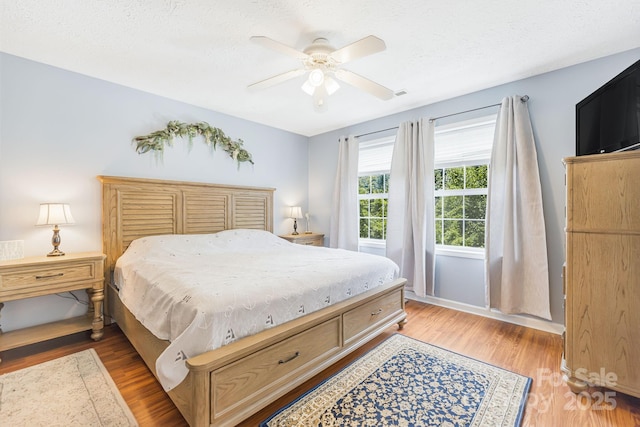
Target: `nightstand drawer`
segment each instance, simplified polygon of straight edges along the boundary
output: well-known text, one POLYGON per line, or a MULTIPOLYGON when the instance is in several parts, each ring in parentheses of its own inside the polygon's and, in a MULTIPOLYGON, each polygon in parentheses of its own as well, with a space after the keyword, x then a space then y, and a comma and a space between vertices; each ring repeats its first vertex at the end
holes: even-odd
POLYGON ((314 233, 303 233, 305 234, 291 235, 281 235, 280 237, 293 243, 302 245, 317 246, 324 246, 324 234, 314 233))
POLYGON ((322 246, 323 240, 323 236, 321 235, 302 235, 298 238, 294 240, 295 243, 303 245, 322 246))
POLYGON ((10 271, 4 272, 0 274, 0 292, 7 290, 12 290, 37 287, 41 285, 46 286, 50 286, 63 283, 67 284, 71 282, 89 280, 96 278, 95 263, 87 263, 68 266, 62 265, 54 267, 25 269, 18 269, 14 272, 10 271))

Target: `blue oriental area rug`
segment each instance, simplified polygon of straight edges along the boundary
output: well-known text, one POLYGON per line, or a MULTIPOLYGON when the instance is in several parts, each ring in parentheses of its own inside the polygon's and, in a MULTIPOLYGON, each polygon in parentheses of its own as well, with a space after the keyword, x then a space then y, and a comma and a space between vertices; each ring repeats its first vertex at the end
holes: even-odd
POLYGON ((531 379, 520 375, 399 334, 395 334, 344 369, 263 422, 260 427, 289 426, 412 426, 520 426, 531 379))

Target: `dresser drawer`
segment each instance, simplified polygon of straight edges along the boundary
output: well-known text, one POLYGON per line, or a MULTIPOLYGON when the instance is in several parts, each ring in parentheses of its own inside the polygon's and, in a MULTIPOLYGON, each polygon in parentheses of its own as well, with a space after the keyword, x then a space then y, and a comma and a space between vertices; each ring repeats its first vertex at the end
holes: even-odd
POLYGON ((396 291, 380 297, 368 303, 347 312, 343 315, 344 339, 346 346, 352 340, 357 339, 361 334, 365 333, 372 328, 385 321, 390 317, 398 314, 403 311, 402 302, 402 290, 396 290, 396 291))
POLYGON ((567 164, 567 231, 588 232, 627 233, 631 232, 637 235, 640 231, 640 218, 638 214, 640 191, 638 185, 640 181, 640 156, 633 152, 625 153, 608 154, 602 157, 582 156, 567 164))
POLYGON ((63 264, 52 266, 45 266, 25 268, 8 269, 0 273, 0 295, 6 291, 14 291, 22 289, 37 289, 44 286, 48 289, 54 289, 57 285, 63 288, 74 282, 98 279, 95 262, 85 262, 68 265, 63 264))
POLYGON ((337 352, 340 348, 340 318, 336 317, 299 334, 270 346, 211 373, 211 383, 213 399, 211 407, 212 420, 235 408, 268 396, 271 391, 303 373, 306 366, 321 357, 327 357, 333 354, 332 349, 337 352))

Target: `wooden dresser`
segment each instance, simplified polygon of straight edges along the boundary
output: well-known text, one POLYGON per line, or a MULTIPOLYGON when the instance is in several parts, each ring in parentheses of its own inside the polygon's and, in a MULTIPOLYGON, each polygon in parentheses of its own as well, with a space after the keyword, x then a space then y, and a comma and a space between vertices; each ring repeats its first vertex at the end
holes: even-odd
POLYGON ((640 151, 565 158, 567 199, 566 212, 565 333, 563 369, 569 386, 576 393, 583 391, 589 385, 596 385, 640 397, 640 151))

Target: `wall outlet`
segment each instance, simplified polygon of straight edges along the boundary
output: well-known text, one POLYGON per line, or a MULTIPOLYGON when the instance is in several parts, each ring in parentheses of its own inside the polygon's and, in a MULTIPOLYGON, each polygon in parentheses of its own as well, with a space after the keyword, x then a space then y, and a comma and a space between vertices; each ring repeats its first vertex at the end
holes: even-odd
POLYGON ((24 240, 13 240, 11 241, 0 241, 0 261, 24 258, 24 240))

